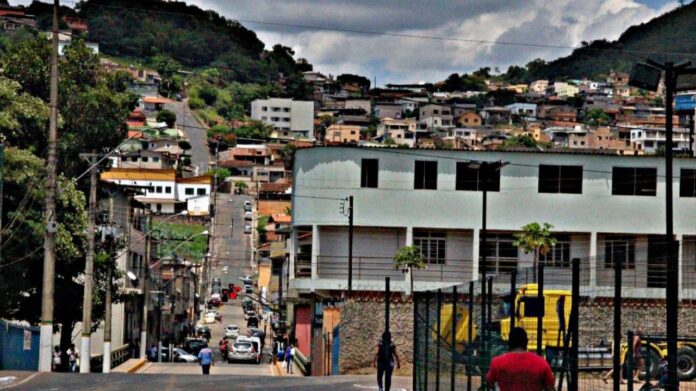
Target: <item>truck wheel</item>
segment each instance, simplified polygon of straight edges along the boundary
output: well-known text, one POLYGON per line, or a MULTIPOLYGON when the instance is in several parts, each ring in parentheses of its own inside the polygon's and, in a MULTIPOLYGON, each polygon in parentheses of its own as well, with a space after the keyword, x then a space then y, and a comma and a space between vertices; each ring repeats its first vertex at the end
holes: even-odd
POLYGON ((683 381, 690 381, 696 378, 696 352, 690 348, 686 347, 678 349, 678 356, 677 360, 679 379, 683 381))
POLYGON ((647 379, 655 379, 658 375, 659 372, 660 354, 653 349, 643 347, 644 372, 641 374, 639 374, 639 378, 647 379))

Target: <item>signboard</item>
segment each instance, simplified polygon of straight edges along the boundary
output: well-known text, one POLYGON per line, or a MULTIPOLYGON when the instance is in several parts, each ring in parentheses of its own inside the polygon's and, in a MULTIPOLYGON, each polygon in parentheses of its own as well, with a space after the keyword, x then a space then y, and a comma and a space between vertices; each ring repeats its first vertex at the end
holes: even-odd
POLYGON ((675 102, 674 100, 675 111, 680 112, 687 112, 692 113, 696 108, 696 94, 681 94, 675 96, 675 102))
POLYGON ((23 333, 23 350, 26 351, 30 351, 32 347, 32 334, 30 330, 24 330, 23 333))

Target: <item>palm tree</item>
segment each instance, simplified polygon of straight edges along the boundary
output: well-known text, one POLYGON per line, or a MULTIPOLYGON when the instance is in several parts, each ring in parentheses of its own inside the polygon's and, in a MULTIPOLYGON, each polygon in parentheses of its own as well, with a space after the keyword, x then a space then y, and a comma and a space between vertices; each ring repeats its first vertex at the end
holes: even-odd
POLYGON ((522 232, 515 234, 515 241, 512 243, 527 254, 532 253, 534 254, 534 262, 533 271, 534 281, 536 282, 537 265, 539 259, 539 255, 546 255, 550 248, 556 244, 556 239, 552 236, 551 229, 553 225, 546 223, 540 224, 536 222, 532 222, 522 227, 522 232))
POLYGON ((401 270, 404 272, 410 272, 410 291, 413 295, 413 275, 412 271, 415 269, 421 269, 425 268, 426 264, 423 258, 419 247, 413 246, 406 246, 398 249, 393 258, 394 262, 394 270, 401 270))

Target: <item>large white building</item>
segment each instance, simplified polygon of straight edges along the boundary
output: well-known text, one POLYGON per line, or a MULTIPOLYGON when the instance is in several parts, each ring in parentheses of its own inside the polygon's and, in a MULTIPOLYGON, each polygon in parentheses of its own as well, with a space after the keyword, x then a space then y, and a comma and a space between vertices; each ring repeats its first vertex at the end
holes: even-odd
MULTIPOLYGON (((666 131, 664 127, 637 126, 630 129, 630 145, 636 150, 651 154, 664 149, 666 141, 666 131)), ((689 149, 690 137, 688 129, 682 128, 674 128, 673 135, 674 149, 683 150, 689 149)))
POLYGON ((271 98, 267 99, 257 99, 251 103, 251 117, 272 126, 277 130, 278 138, 285 138, 287 139, 298 138, 314 140, 314 102, 310 101, 299 101, 291 99, 281 98, 271 98))
MULTIPOLYGON (((289 273, 290 295, 311 292, 346 290, 347 285, 348 219, 340 211, 345 197, 354 196, 353 290, 382 290, 384 276, 391 276, 393 289, 408 289, 408 275, 393 269, 393 256, 398 247, 417 245, 428 263, 427 269, 414 271, 415 290, 444 287, 478 278, 482 219, 482 182, 475 162, 507 162, 491 179, 488 194, 488 273, 525 272, 533 265, 533 255, 525 254, 512 244, 514 234, 530 222, 551 223, 558 242, 543 261, 547 268, 547 284, 568 287, 570 283, 570 260, 581 259, 581 281, 583 294, 591 296, 611 296, 613 292, 613 262, 620 258, 625 266, 623 274, 627 294, 633 297, 664 298, 666 264, 659 255, 665 232, 664 161, 660 157, 599 154, 392 149, 376 148, 327 147, 297 150, 295 161, 292 199, 293 231, 290 248, 289 273)), ((696 298, 696 236, 696 159, 679 158, 674 161, 674 232, 681 245, 679 255, 680 281, 682 297, 696 298)))

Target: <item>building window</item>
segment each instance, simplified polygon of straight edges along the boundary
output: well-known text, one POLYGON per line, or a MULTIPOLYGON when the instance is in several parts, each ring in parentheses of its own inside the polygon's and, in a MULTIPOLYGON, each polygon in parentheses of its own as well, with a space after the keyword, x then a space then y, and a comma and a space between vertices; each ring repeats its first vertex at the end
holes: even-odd
POLYGON ((155 163, 159 163, 160 159, 159 157, 153 157, 152 160, 155 163))
MULTIPOLYGON (((485 250, 486 258, 486 268, 487 272, 496 274, 501 273, 508 273, 516 270, 518 261, 518 247, 514 245, 515 237, 511 234, 490 235, 487 240, 485 250)), ((481 264, 482 258, 480 258, 479 270, 483 271, 483 265, 481 264)), ((483 248, 483 244, 480 242, 480 248, 483 248)))
POLYGON ((283 108, 283 111, 287 113, 289 113, 291 109, 289 108, 283 108))
POLYGON ((185 195, 194 195, 194 189, 192 188, 185 188, 185 195))
POLYGON ((378 159, 362 159, 361 166, 361 188, 378 188, 378 159))
POLYGON ((263 106, 262 109, 263 112, 267 112, 268 111, 268 107, 267 106, 263 106))
POLYGON ((635 243, 634 239, 630 238, 615 237, 606 239, 605 244, 605 268, 609 269, 613 269, 616 262, 620 261, 622 264, 622 269, 635 269, 635 243))
POLYGON ((172 187, 170 186, 166 186, 165 189, 165 193, 167 194, 171 194, 172 190, 172 187))
MULTIPOLYGON (((472 168, 469 163, 463 162, 458 162, 456 166, 456 190, 469 191, 483 191, 485 186, 485 178, 481 169, 481 168, 472 168)), ((487 191, 500 191, 500 170, 489 170, 488 184, 487 191)))
POLYGON ((556 244, 549 249, 546 254, 539 254, 539 261, 547 267, 558 267, 565 268, 570 267, 570 250, 571 244, 570 239, 566 237, 567 238, 557 238, 556 244))
POLYGON ((155 192, 158 193, 162 193, 163 188, 161 187, 163 186, 156 186, 155 188, 155 192))
POLYGON ((206 195, 207 193, 205 188, 201 188, 197 189, 197 195, 202 196, 202 195, 206 195))
POLYGON ((137 156, 132 156, 131 159, 132 162, 137 162, 138 159, 137 156))
POLYGON ((583 170, 583 166, 578 166, 539 165, 539 172, 538 193, 557 193, 578 194, 582 194, 583 170))
POLYGON ((413 245, 419 248, 424 261, 431 264, 445 264, 446 250, 446 235, 444 232, 434 231, 422 231, 414 230, 413 245))
POLYGON ((612 184, 612 195, 656 196, 657 178, 657 168, 616 167, 613 167, 612 184))
POLYGON ((696 197, 696 169, 681 169, 680 178, 680 197, 696 197))
POLYGON ((415 161, 414 184, 414 189, 420 189, 437 190, 437 161, 415 161))
POLYGON ((144 163, 149 161, 149 158, 144 156, 142 158, 141 156, 141 161, 144 163))

